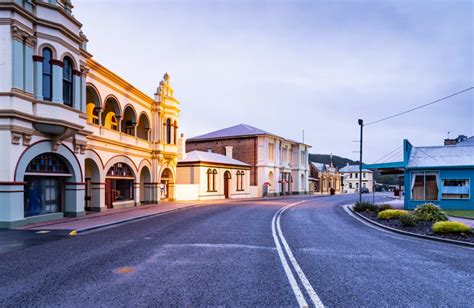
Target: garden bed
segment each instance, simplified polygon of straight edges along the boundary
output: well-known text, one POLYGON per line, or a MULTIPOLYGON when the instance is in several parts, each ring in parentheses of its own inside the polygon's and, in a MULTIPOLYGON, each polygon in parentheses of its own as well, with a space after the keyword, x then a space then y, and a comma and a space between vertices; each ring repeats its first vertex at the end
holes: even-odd
POLYGON ((417 221, 416 226, 410 227, 403 227, 399 219, 391 219, 383 220, 378 218, 376 212, 372 211, 365 211, 357 213, 367 218, 380 224, 393 228, 408 232, 424 235, 454 240, 467 242, 474 243, 474 233, 458 234, 449 233, 445 234, 437 234, 432 231, 432 222, 426 221, 417 221))

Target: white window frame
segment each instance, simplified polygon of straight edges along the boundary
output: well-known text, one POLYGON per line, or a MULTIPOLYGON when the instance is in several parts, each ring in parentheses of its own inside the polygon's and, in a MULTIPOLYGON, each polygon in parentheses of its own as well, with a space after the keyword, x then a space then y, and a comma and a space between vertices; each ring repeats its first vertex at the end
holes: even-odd
POLYGON ((424 202, 429 201, 440 201, 441 199, 441 190, 439 178, 439 173, 437 172, 427 172, 421 171, 423 172, 412 172, 411 175, 410 197, 411 202, 412 201, 420 201, 424 202), (437 199, 433 200, 427 200, 426 197, 426 176, 433 175, 436 177, 436 181, 438 189, 438 192, 437 199), (413 199, 413 190, 415 182, 415 179, 417 175, 423 175, 423 199, 419 200, 417 200, 413 199))
MULTIPOLYGON (((444 200, 470 200, 471 198, 471 192, 470 185, 471 183, 469 178, 445 178, 441 179, 441 199, 444 200), (466 188, 467 186, 467 192, 468 198, 446 198, 442 196, 445 194, 449 194, 456 195, 453 193, 444 193, 443 190, 444 187, 449 187, 451 186, 446 186, 444 185, 445 181, 466 181, 467 183, 466 188)), ((461 194, 463 193, 458 193, 461 194)))

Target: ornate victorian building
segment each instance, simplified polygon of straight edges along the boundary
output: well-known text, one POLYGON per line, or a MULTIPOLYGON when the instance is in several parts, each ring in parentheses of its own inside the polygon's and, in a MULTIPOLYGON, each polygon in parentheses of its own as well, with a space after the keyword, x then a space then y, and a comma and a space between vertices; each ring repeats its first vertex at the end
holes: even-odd
POLYGON ((336 194, 342 192, 341 185, 341 176, 337 167, 334 167, 332 163, 329 165, 321 163, 311 162, 310 165, 310 192, 318 194, 330 194, 332 190, 336 194))
POLYGON ((87 39, 81 30, 82 24, 72 16, 72 6, 70 1, 41 1, 18 0, 0 2, 0 142, 2 149, 0 153, 0 227, 9 227, 37 221, 55 219, 65 216, 81 216, 88 210, 101 211, 107 208, 134 206, 146 203, 155 203, 162 199, 175 199, 174 189, 178 151, 179 102, 175 98, 169 75, 165 74, 154 96, 148 96, 94 60, 87 50, 87 39))

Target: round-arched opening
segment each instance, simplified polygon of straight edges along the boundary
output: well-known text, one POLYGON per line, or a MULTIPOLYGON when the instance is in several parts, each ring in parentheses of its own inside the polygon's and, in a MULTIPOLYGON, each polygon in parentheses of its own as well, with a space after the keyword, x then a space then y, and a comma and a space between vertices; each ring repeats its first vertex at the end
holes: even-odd
POLYGON ((126 207, 134 204, 134 184, 135 178, 132 169, 129 165, 125 163, 119 162, 111 166, 107 172, 106 177, 106 204, 107 208, 122 207, 126 207))
POLYGON ((55 153, 43 153, 33 158, 28 164, 24 176, 25 187, 24 200, 24 216, 27 217, 39 215, 50 214, 64 211, 65 203, 65 184, 67 180, 72 181, 73 175, 62 157, 55 153))
POLYGON ((86 111, 88 118, 88 122, 94 124, 99 125, 99 109, 101 108, 101 104, 99 95, 94 87, 90 85, 86 85, 86 111))
POLYGON ((172 171, 168 168, 165 168, 162 173, 161 175, 160 182, 160 199, 163 200, 170 200, 174 199, 174 179, 172 171))
POLYGON ((100 208, 100 191, 102 187, 103 183, 101 182, 100 171, 99 167, 93 159, 86 158, 84 167, 85 171, 85 185, 86 183, 85 192, 85 209, 90 211, 94 208, 100 208))
POLYGON ((227 170, 224 174, 224 195, 226 199, 230 197, 230 193, 231 177, 231 173, 228 171, 227 170))
POLYGON ((140 176, 140 200, 142 204, 147 204, 152 203, 152 199, 151 174, 149 168, 146 166, 144 166, 141 171, 140 176))
POLYGON ((129 105, 125 108, 124 112, 121 127, 123 133, 134 136, 135 134, 135 129, 137 122, 135 110, 129 105))
POLYGON ((151 139, 150 136, 150 123, 148 117, 145 113, 142 113, 140 116, 137 128, 137 137, 148 141, 151 139))
POLYGON ((102 123, 104 127, 114 130, 119 130, 119 123, 118 121, 120 117, 121 112, 120 111, 120 107, 118 101, 113 97, 109 97, 106 101, 104 107, 104 109, 102 113, 102 123))

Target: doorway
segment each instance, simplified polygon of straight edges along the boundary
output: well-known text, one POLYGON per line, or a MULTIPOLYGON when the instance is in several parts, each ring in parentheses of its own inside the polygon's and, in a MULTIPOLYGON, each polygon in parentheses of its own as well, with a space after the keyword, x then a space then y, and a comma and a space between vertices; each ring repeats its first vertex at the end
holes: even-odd
POLYGON ((226 171, 224 174, 224 195, 227 200, 229 198, 229 194, 230 184, 231 175, 229 171, 226 171))

